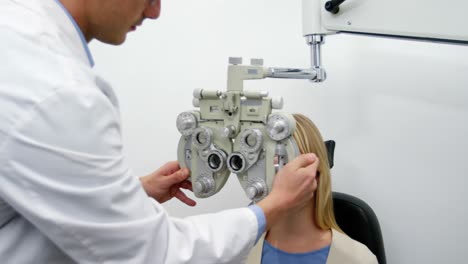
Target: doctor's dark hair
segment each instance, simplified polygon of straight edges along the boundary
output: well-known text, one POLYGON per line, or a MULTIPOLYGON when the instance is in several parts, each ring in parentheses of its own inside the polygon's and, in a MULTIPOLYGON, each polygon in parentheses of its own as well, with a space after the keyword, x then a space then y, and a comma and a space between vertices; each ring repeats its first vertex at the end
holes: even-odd
POLYGON ((330 164, 328 158, 328 152, 322 137, 316 125, 307 117, 301 114, 293 114, 296 121, 296 129, 293 135, 301 154, 314 153, 319 159, 319 164, 317 174, 317 189, 314 195, 313 201, 314 205, 314 220, 316 224, 320 229, 325 230, 332 228, 336 230, 341 231, 336 221, 333 209, 333 203, 331 187, 331 183, 330 164))

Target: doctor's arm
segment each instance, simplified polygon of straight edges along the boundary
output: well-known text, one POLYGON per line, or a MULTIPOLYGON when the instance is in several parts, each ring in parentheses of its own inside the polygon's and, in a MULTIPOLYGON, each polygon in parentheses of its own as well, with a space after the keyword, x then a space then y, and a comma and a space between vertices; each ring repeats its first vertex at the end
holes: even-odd
POLYGON ((20 116, 7 139, 2 144, 0 150, 0 173, 2 180, 0 197, 65 253, 79 263, 226 263, 239 263, 246 257, 256 238, 258 225, 255 214, 248 208, 233 209, 214 214, 195 216, 184 219, 171 218, 160 204, 148 197, 139 180, 128 166, 123 150, 118 110, 106 96, 96 87, 77 83, 77 87, 62 87, 20 116))

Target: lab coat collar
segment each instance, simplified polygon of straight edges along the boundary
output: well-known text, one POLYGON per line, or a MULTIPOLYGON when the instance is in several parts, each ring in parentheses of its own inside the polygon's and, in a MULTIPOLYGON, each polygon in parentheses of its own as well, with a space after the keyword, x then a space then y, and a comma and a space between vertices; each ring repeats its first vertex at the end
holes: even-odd
POLYGON ((73 52, 81 58, 86 60, 92 68, 94 65, 94 61, 83 33, 72 16, 59 0, 53 0, 59 8, 54 8, 51 6, 53 10, 52 12, 57 13, 56 15, 63 19, 63 15, 58 14, 59 13, 65 14, 68 19, 72 24, 66 22, 57 24, 59 28, 66 36, 66 38, 74 43, 81 43, 81 46, 75 45, 73 52), (74 27, 74 29, 71 28, 74 27))

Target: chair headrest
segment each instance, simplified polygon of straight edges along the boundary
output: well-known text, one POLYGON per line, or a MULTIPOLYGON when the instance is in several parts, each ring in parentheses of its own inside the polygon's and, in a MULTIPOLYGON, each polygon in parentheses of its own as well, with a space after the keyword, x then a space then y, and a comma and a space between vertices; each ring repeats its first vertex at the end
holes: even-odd
POLYGON ((378 219, 374 212, 368 204, 356 197, 346 194, 337 192, 333 192, 333 204, 335 216, 338 226, 350 237, 360 242, 368 247, 376 256, 380 264, 385 264, 386 262, 383 240, 378 219))
POLYGON ((333 168, 334 164, 334 153, 336 142, 333 140, 328 140, 324 142, 327 150, 327 154, 329 163, 330 169, 333 168))

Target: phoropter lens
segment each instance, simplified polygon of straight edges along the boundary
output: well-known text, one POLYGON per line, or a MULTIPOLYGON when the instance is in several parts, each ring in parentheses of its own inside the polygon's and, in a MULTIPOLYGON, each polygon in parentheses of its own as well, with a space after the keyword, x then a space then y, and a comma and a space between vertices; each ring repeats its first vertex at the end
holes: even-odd
POLYGON ((243 160, 240 156, 236 155, 232 156, 229 162, 230 162, 230 167, 235 171, 240 171, 242 169, 243 165, 243 160))
POLYGON ((216 170, 220 167, 222 162, 221 158, 217 155, 215 154, 211 154, 208 158, 208 164, 211 169, 216 170))

